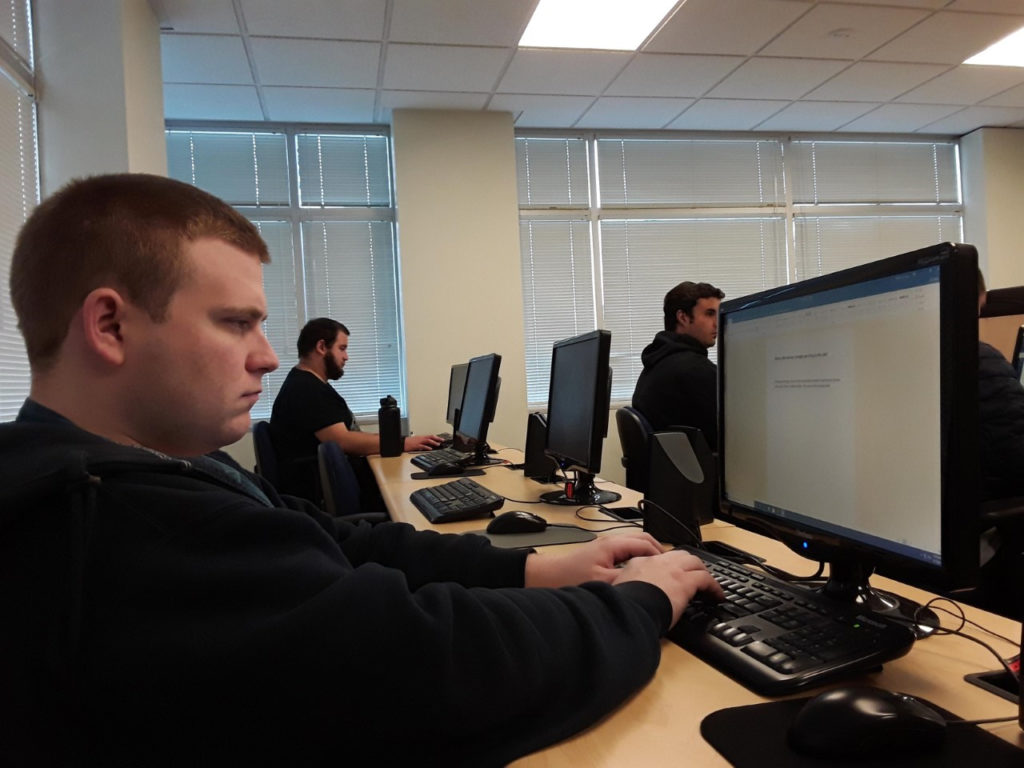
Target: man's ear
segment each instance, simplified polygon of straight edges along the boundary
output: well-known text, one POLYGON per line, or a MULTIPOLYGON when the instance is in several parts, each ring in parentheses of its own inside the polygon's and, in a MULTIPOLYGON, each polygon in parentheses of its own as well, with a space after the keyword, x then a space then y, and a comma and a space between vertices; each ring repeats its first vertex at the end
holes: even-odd
POLYGON ((110 365, 121 365, 125 360, 124 339, 122 324, 125 318, 126 306, 125 301, 116 290, 108 287, 101 287, 90 292, 84 300, 81 309, 81 317, 83 338, 88 349, 110 365))
POLYGON ((328 352, 328 346, 323 339, 319 339, 316 343, 315 350, 321 355, 326 356, 328 352))
POLYGON ((687 327, 691 319, 689 315, 682 309, 678 309, 676 313, 676 319, 677 327, 681 326, 685 328, 687 327))

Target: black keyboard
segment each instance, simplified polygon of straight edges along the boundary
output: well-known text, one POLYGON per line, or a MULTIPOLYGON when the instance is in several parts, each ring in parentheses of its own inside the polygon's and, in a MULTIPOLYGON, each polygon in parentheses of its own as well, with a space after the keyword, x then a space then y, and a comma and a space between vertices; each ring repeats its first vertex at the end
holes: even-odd
POLYGON ((470 478, 460 478, 447 483, 427 488, 418 489, 410 494, 410 501, 433 523, 442 523, 487 516, 504 504, 504 497, 495 494, 470 478))
POLYGON ((855 604, 846 604, 697 549, 684 546, 679 548, 700 557, 727 594, 726 603, 693 600, 669 635, 673 641, 757 693, 770 696, 781 695, 843 677, 854 676, 907 653, 915 640, 911 630, 855 604))
POLYGON ((411 461, 413 465, 425 471, 429 471, 433 467, 443 463, 449 463, 465 465, 468 460, 472 458, 472 454, 465 453, 451 448, 445 449, 436 449, 428 452, 420 453, 412 457, 411 461))

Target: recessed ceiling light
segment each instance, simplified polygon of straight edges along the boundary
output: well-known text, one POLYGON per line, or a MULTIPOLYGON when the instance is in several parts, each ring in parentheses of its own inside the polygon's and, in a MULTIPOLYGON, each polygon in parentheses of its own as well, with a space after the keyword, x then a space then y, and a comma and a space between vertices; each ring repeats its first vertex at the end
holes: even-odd
POLYGON ((673 7, 678 4, 678 0, 540 0, 519 43, 521 47, 561 48, 615 50, 636 50, 673 7))
POLYGON ((977 54, 965 60, 964 64, 1002 66, 1009 66, 1024 67, 1024 28, 1021 28, 977 54))

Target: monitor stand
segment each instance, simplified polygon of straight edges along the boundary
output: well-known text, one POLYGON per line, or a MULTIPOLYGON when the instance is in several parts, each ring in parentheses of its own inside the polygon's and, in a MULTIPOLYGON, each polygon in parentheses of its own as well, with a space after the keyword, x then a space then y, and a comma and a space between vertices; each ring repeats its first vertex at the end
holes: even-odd
POLYGON ((905 621, 911 628, 916 638, 920 639, 931 635, 939 625, 939 619, 933 611, 912 600, 887 592, 875 589, 868 583, 868 578, 874 569, 873 565, 853 560, 841 560, 829 561, 829 578, 821 589, 821 593, 838 601, 860 605, 881 615, 905 621))
POLYGON ((621 494, 610 491, 600 490, 595 487, 593 474, 578 471, 576 480, 567 480, 562 491, 553 491, 541 495, 541 500, 547 503, 563 505, 582 506, 592 505, 597 506, 608 504, 621 499, 621 494))

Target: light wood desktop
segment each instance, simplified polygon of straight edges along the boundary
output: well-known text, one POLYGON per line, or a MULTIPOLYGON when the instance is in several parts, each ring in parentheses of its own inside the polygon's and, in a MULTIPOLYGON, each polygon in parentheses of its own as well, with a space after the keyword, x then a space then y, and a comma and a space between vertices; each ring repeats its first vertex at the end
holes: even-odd
MULTIPOLYGON (((601 722, 572 738, 515 762, 517 768, 532 766, 676 766, 724 766, 729 764, 699 735, 700 720, 715 710, 770 701, 753 693, 668 640, 664 640, 660 667, 649 684, 601 722)), ((974 642, 954 636, 936 636, 917 642, 909 654, 885 665, 881 672, 842 681, 834 686, 856 684, 871 685, 920 696, 966 719, 1007 717, 1017 713, 1017 705, 964 681, 964 675, 996 669, 999 665, 993 655, 974 642)), ((418 488, 449 481, 453 478, 410 479, 415 470, 408 454, 393 458, 372 457, 370 461, 393 519, 424 529, 455 533, 483 529, 486 519, 432 526, 409 501, 409 493, 418 488)), ((538 499, 540 493, 557 487, 541 485, 524 477, 521 471, 495 465, 475 481, 508 498, 500 511, 523 508, 541 515, 550 522, 573 523, 594 530, 610 527, 615 521, 585 522, 575 516, 576 507, 516 503, 538 499)), ((767 558, 770 563, 796 574, 811 574, 816 566, 775 541, 716 520, 701 529, 704 540, 720 540, 767 558)), ((990 644, 1004 658, 1019 652, 1020 623, 964 605, 968 619, 1015 642, 1010 643, 969 626, 964 630, 990 644)), ((875 575, 872 585, 924 603, 934 595, 875 575)), ((1015 722, 982 726, 1007 741, 1024 749, 1024 733, 1015 722)), ((622 492, 623 500, 610 506, 635 504, 640 494, 608 483, 598 483, 598 487, 622 492)), ((521 462, 519 451, 501 451, 496 457, 521 462)), ((585 517, 604 518, 597 509, 584 510, 585 517)), ((943 626, 956 627, 953 617, 942 615, 943 626)), ((798 695, 811 695, 823 689, 815 689, 798 695)), ((543 552, 560 549, 550 547, 537 550, 543 552)))

